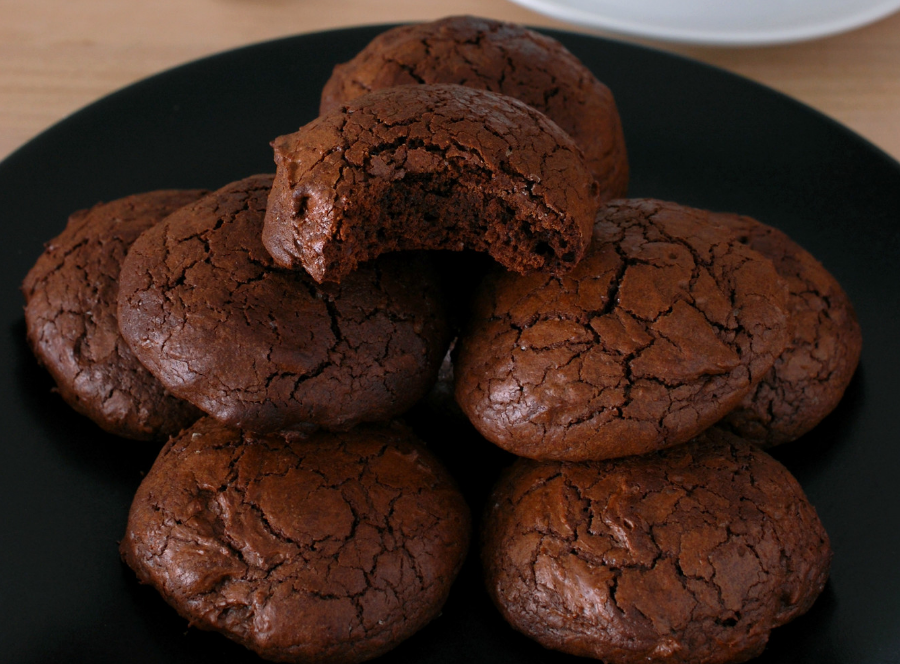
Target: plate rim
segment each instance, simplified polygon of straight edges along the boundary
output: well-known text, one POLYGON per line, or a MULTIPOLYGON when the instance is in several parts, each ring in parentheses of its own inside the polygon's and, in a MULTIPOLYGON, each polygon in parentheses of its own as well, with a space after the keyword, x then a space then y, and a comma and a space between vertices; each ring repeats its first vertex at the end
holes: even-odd
POLYGON ((629 36, 654 39, 667 42, 708 46, 750 47, 779 45, 813 40, 854 30, 879 21, 900 10, 900 0, 887 0, 863 11, 852 11, 840 18, 818 22, 811 22, 801 26, 774 30, 747 30, 733 29, 722 31, 694 30, 666 27, 661 24, 647 25, 605 13, 586 11, 572 6, 565 0, 509 0, 514 3, 553 18, 593 28, 602 29, 629 36))
MULTIPOLYGON (((307 37, 323 37, 344 32, 377 30, 381 32, 397 27, 424 23, 428 21, 386 21, 371 23, 363 23, 279 36, 247 43, 217 51, 184 61, 134 80, 97 97, 47 126, 13 150, 0 160, 0 175, 35 143, 43 141, 58 130, 63 130, 68 122, 94 110, 94 106, 106 103, 122 94, 127 94, 135 87, 151 84, 158 78, 167 76, 174 72, 211 60, 249 50, 307 37)), ((580 31, 573 27, 540 26, 529 23, 521 23, 522 27, 546 34, 558 40, 560 36, 567 38, 595 40, 651 52, 656 56, 673 59, 689 66, 710 70, 779 98, 817 116, 841 131, 852 136, 900 170, 900 157, 895 157, 870 139, 821 110, 787 93, 735 71, 680 53, 670 51, 659 45, 633 42, 613 34, 594 34, 580 31)), ((521 5, 536 4, 557 5, 559 0, 508 0, 521 5)), ((900 11, 900 0, 888 0, 889 4, 895 7, 889 14, 900 11)))

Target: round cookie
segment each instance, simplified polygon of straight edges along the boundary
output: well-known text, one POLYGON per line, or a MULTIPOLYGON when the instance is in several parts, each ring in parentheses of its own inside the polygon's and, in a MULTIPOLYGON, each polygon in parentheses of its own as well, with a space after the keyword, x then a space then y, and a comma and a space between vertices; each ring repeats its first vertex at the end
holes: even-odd
POLYGON ((279 266, 305 269, 318 282, 339 281, 360 263, 387 252, 416 249, 472 250, 486 252, 507 268, 523 273, 542 270, 557 274, 570 270, 584 255, 598 203, 597 186, 572 139, 540 113, 511 97, 455 85, 399 86, 371 93, 273 142, 277 172, 266 215, 263 242, 279 266))
POLYGON ((260 241, 264 212, 273 176, 255 176, 231 184, 174 214, 136 240, 122 267, 119 297, 119 318, 122 334, 138 358, 169 390, 230 425, 261 431, 317 426, 343 430, 359 422, 391 419, 414 404, 432 386, 449 339, 437 285, 423 256, 390 256, 359 268, 340 285, 316 286, 305 272, 276 269, 260 241))
POLYGON ((113 434, 137 440, 164 440, 196 420, 202 413, 189 404, 171 395, 136 359, 119 333, 116 314, 119 271, 127 250, 141 233, 181 207, 196 200, 207 192, 197 190, 163 190, 134 195, 73 213, 64 231, 46 245, 45 250, 24 279, 22 290, 26 300, 25 315, 28 341, 39 362, 46 367, 56 382, 59 393, 70 406, 113 434))
POLYGON ((370 426, 343 433, 317 433, 307 439, 280 433, 253 435, 228 428, 206 417, 165 446, 135 495, 120 552, 141 582, 152 585, 193 626, 222 633, 263 656, 276 661, 331 664, 361 662, 388 651, 438 615, 464 559, 469 540, 470 520, 467 506, 448 474, 407 429, 397 426, 370 426))
POLYGON ((569 134, 584 153, 586 161, 598 182, 603 200, 625 196, 627 190, 629 170, 622 126, 612 93, 591 71, 556 40, 515 24, 470 16, 455 16, 433 22, 396 27, 381 34, 349 62, 337 65, 322 92, 320 113, 325 114, 358 97, 375 90, 405 84, 458 84, 511 96, 541 111, 569 134))
POLYGON ((771 260, 780 275, 788 285, 791 340, 768 374, 719 425, 766 448, 794 440, 809 431, 836 407, 853 375, 860 357, 862 341, 861 331, 851 302, 837 281, 816 259, 781 231, 745 216, 720 214, 714 220, 733 229, 748 246, 771 260))
POLYGON ((591 249, 576 269, 566 276, 496 274, 486 279, 476 300, 469 328, 462 337, 455 372, 457 401, 474 425, 487 439, 522 457, 579 461, 638 454, 687 441, 729 413, 767 372, 787 343, 786 288, 769 261, 737 240, 731 231, 711 223, 706 211, 655 200, 623 200, 611 202, 597 217, 591 249))
POLYGON ((550 648, 611 663, 719 664, 745 661, 761 653, 772 629, 808 611, 827 581, 831 555, 828 537, 815 511, 788 470, 756 446, 714 429, 687 444, 648 455, 601 462, 542 462, 520 459, 494 489, 483 526, 483 561, 489 594, 511 626, 550 648))

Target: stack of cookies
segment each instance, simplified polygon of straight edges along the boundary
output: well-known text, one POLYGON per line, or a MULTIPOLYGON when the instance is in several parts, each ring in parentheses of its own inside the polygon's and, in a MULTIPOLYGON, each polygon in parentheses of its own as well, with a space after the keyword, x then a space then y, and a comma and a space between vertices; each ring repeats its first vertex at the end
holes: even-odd
POLYGON ((610 90, 556 41, 517 26, 468 16, 388 30, 351 61, 337 67, 322 93, 321 116, 296 132, 273 140, 276 174, 251 176, 215 191, 165 191, 140 194, 73 214, 65 231, 51 242, 23 283, 29 343, 68 403, 116 436, 167 442, 135 496, 120 553, 127 564, 194 626, 218 631, 271 660, 295 662, 361 662, 388 651, 438 615, 469 548, 470 511, 446 468, 398 418, 443 381, 454 380, 455 404, 485 439, 520 457, 497 483, 483 518, 481 552, 489 595, 510 625, 547 647, 611 662, 739 662, 761 653, 771 629, 807 611, 825 585, 831 557, 827 534, 795 478, 762 449, 803 436, 837 405, 856 367, 861 337, 851 304, 838 284, 816 260, 782 233, 750 218, 626 196, 629 171, 620 119, 610 90), (435 250, 482 252, 495 260, 472 297, 435 260, 435 250))

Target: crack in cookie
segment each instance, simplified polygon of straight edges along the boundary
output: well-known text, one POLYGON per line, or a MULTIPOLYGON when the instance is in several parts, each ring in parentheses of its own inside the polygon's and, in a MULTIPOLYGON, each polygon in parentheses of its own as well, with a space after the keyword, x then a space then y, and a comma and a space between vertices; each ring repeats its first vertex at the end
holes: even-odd
POLYGON ((380 34, 349 62, 337 65, 322 92, 320 114, 324 115, 369 92, 398 85, 419 84, 456 84, 506 95, 517 99, 545 114, 571 136, 585 156, 585 161, 599 184, 601 198, 605 200, 625 196, 627 189, 629 170, 621 121, 611 91, 567 49, 554 39, 514 24, 470 16, 455 16, 428 23, 397 27, 380 34))
POLYGON ((225 187, 174 215, 135 242, 123 266, 119 297, 119 320, 123 335, 138 358, 172 392, 231 425, 261 431, 320 426, 331 429, 346 429, 361 421, 377 421, 399 415, 419 399, 433 383, 449 339, 441 297, 429 265, 423 256, 388 256, 360 268, 340 284, 317 285, 303 272, 277 269, 259 239, 272 176, 254 176, 225 187))
POLYGON ((117 315, 118 284, 121 267, 127 252, 139 235, 182 207, 194 202, 208 192, 197 190, 163 190, 134 195, 74 213, 63 232, 47 244, 44 252, 24 280, 22 290, 26 300, 25 316, 28 341, 38 360, 53 376, 61 396, 69 405, 111 433, 131 439, 164 441, 203 414, 190 404, 174 396, 139 362, 119 333, 117 315))
POLYGON ((598 462, 539 462, 521 459, 501 478, 488 503, 483 528, 483 559, 489 594, 512 626, 550 648, 619 664, 643 662, 742 662, 762 652, 770 631, 807 611, 825 586, 832 557, 828 537, 798 483, 783 466, 755 446, 715 428, 686 444, 648 455, 598 462))
POLYGON ((598 202, 597 187, 571 139, 541 113, 510 97, 455 85, 428 85, 391 88, 365 95, 273 142, 277 171, 266 214, 263 242, 279 266, 306 270, 317 282, 340 281, 360 263, 387 252, 414 249, 474 250, 485 252, 510 269, 522 272, 543 270, 558 274, 569 270, 580 260, 590 239, 590 228, 598 202))
POLYGON ((284 433, 257 435, 233 429, 206 417, 168 443, 137 491, 120 551, 127 564, 195 627, 218 631, 262 655, 278 661, 348 663, 369 659, 389 650, 437 616, 464 559, 469 540, 470 520, 467 506, 449 475, 408 429, 396 424, 361 427, 347 433, 318 433, 306 438, 284 433))
POLYGON ((454 368, 457 401, 485 438, 514 453, 532 458, 578 460, 607 458, 648 452, 688 440, 727 414, 764 376, 787 343, 786 287, 769 261, 740 242, 730 230, 710 222, 711 213, 655 200, 627 200, 610 202, 597 216, 591 248, 576 269, 564 276, 497 274, 487 277, 477 297, 468 330, 461 336, 458 360, 454 368))
POLYGON ((797 439, 815 426, 838 405, 857 367, 862 347, 862 335, 852 304, 838 282, 816 259, 782 232, 748 217, 731 214, 716 214, 715 221, 733 229, 747 246, 770 259, 788 286, 791 335, 789 343, 765 377, 737 408, 726 416, 719 425, 766 448, 797 439))

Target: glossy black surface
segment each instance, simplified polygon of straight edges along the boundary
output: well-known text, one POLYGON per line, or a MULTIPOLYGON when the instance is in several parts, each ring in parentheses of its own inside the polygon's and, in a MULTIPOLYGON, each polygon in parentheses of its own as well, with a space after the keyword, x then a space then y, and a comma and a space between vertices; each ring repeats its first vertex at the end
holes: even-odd
MULTIPOLYGON (((47 240, 62 231, 68 213, 96 202, 161 187, 216 187, 249 174, 274 170, 268 141, 314 118, 320 90, 335 63, 349 59, 382 28, 366 28, 291 38, 223 54, 164 73, 105 98, 50 129, 0 164, 2 239, 2 455, 0 459, 0 662, 185 663, 259 661, 221 636, 192 629, 118 562, 117 547, 133 492, 156 454, 153 446, 114 439, 65 407, 26 347, 19 284, 47 240)), ((640 47, 553 32, 615 92, 625 126, 632 167, 632 196, 652 196, 704 207, 746 213, 783 229, 820 259, 841 282, 856 305, 864 335, 862 365, 840 407, 816 431, 775 453, 797 475, 831 535, 835 556, 831 581, 810 614, 776 631, 759 663, 872 664, 900 661, 900 443, 896 425, 900 368, 900 165, 837 124, 780 95, 712 68, 640 47)), ((476 557, 472 555, 441 617, 380 661, 520 663, 576 661, 537 646, 506 628, 481 589, 476 557)), ((428 414, 418 413, 417 426, 458 477, 476 513, 506 456, 462 427, 431 427, 428 414)))

